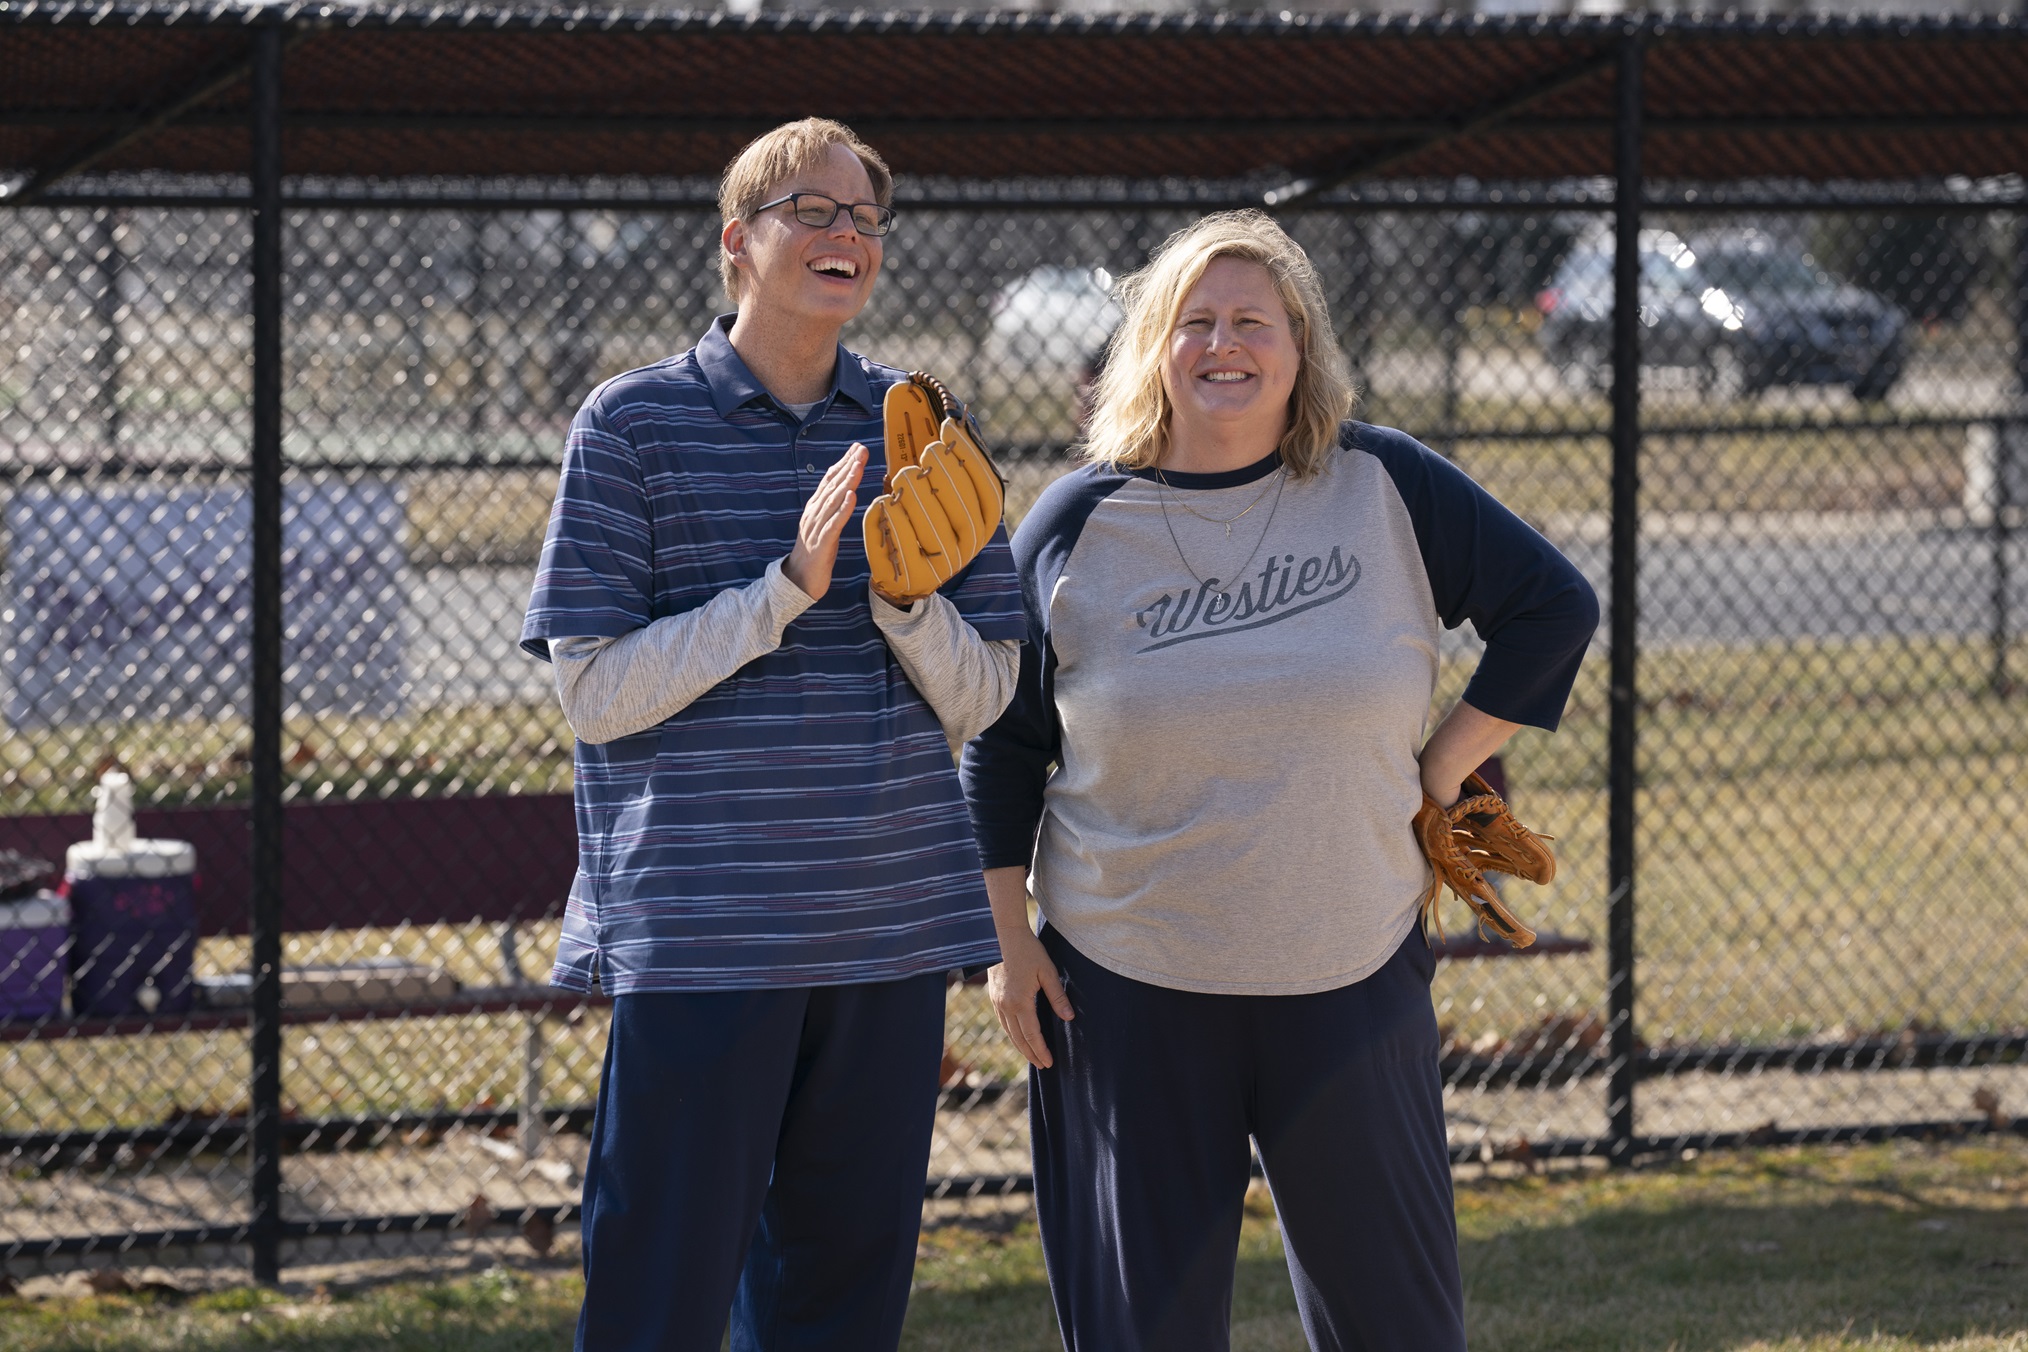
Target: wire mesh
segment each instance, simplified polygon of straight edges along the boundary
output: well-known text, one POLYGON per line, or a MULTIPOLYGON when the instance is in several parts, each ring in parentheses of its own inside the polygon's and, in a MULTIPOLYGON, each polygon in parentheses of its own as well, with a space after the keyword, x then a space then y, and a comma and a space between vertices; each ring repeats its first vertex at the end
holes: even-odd
MULTIPOLYGON (((1828 1131, 1963 1129, 2028 1105, 2021 813, 2028 438, 2022 419, 2022 215, 1769 212, 1655 214, 1643 230, 1637 1126, 1650 1149, 1828 1131)), ((690 346, 719 309, 714 214, 692 211, 298 207, 285 220, 285 1219, 295 1250, 426 1256, 481 1230, 546 1247, 575 1202, 603 1046, 603 1008, 543 984, 575 855, 569 737, 542 667, 515 646, 571 413, 598 380, 690 346)), ((246 1189, 248 220, 238 211, 22 209, 0 216, 0 482, 5 524, 0 844, 26 856, 15 892, 56 885, 68 844, 89 837, 90 785, 109 766, 133 776, 143 834, 194 843, 195 898, 163 923, 189 935, 187 983, 138 941, 91 955, 19 906, 0 930, 0 1258, 244 1238, 246 1189), (119 1008, 76 1007, 90 963, 154 963, 119 1008)), ((1455 460, 1608 587, 1611 218, 1594 212, 1371 209, 1292 213, 1288 224, 1319 264, 1370 420, 1404 428, 1455 460)), ((932 370, 972 403, 1009 479, 1012 520, 1068 465, 1090 376, 1118 313, 1109 290, 1192 213, 1155 206, 1068 210, 1000 205, 903 212, 878 290, 845 342, 893 364, 932 370)), ((1600 636, 1558 734, 1523 731, 1503 759, 1520 815, 1557 836, 1558 881, 1507 897, 1546 937, 1528 956, 1457 942, 1435 980, 1455 1156, 1515 1160, 1596 1148, 1605 1135, 1606 661, 1600 636)), ((979 987, 953 987, 930 1192, 1016 1189, 1027 1170, 1024 1080, 979 987)), ((1480 646, 1468 629, 1445 637, 1438 708, 1462 689, 1480 646)))
POLYGON ((1706 1058, 1686 1049, 1839 1046, 1827 1064, 1789 1053, 1737 1056, 1645 1087, 1638 1109, 1643 1133, 1665 1141, 1787 1133, 1851 1123, 1948 1122, 2002 1116, 1995 1102, 2024 1100, 2020 1068, 1976 1065, 2024 1025, 2019 852, 2000 846, 2017 805, 2028 719, 2013 684, 2021 656, 2020 544, 2009 532, 2020 500, 2024 245, 2020 216, 1655 220, 1658 325, 1693 331, 1691 388, 1723 410, 1677 413, 1657 390, 1644 451, 1642 1032, 1657 1066, 1680 1069, 1706 1058), (1858 1072, 1896 1061, 1936 1066, 1876 1077, 1858 1072))

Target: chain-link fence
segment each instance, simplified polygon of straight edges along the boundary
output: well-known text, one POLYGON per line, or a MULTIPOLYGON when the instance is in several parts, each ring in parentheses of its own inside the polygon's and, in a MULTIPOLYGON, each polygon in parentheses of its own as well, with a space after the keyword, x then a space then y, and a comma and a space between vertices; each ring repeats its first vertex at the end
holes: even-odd
MULTIPOLYGON (((1634 1135, 1622 1150, 1997 1126, 2028 1107, 2028 862, 2020 847, 2028 753, 2024 398, 2028 225, 2020 212, 1773 211, 1650 213, 1640 232, 1642 374, 1636 821, 1639 867, 1634 1135)), ((285 215, 282 1219, 296 1261, 318 1245, 404 1256, 488 1226, 543 1248, 573 1213, 603 1043, 603 1007, 542 986, 575 854, 568 734, 542 668, 515 647, 570 413, 598 379, 690 346, 721 307, 711 211, 299 207, 285 215)), ((247 215, 230 209, 22 209, 0 216, 1 845, 25 855, 0 872, 0 1257, 16 1263, 249 1236, 250 342, 247 215), (37 897, 90 832, 91 785, 114 766, 133 778, 142 836, 192 842, 196 874, 72 862, 69 895, 37 897)), ((1306 209, 1287 218, 1320 267, 1372 421, 1404 428, 1453 458, 1577 560, 1606 596, 1611 574, 1612 217, 1590 210, 1306 209)), ((1558 837, 1557 882, 1509 899, 1547 933, 1531 953, 1454 942, 1437 978, 1453 1146, 1461 1161, 1608 1150, 1609 681, 1603 631, 1558 734, 1521 733, 1503 763, 1520 814, 1558 837)), ((1013 519, 1068 462, 1085 381, 1116 316, 1107 288, 1193 213, 1176 207, 908 209, 872 304, 845 341, 888 362, 936 371, 974 404, 1010 481, 1013 519)), ((1027 1170, 1024 1079, 978 988, 954 988, 930 1192, 1019 1190, 1027 1170)), ((1447 640, 1440 703, 1460 691, 1478 650, 1468 631, 1447 640)))

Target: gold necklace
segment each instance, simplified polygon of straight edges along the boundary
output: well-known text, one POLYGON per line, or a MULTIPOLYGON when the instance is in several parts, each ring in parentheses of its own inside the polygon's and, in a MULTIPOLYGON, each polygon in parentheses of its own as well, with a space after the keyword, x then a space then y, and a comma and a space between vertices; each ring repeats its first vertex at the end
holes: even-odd
MULTIPOLYGON (((1178 505, 1191 514, 1211 523, 1223 526, 1228 540, 1231 535, 1232 525, 1249 513, 1263 500, 1272 485, 1264 484, 1261 490, 1251 502, 1237 514, 1229 518, 1217 518, 1196 510, 1182 497, 1178 496, 1178 505)), ((1154 470, 1156 477, 1164 488, 1174 492, 1173 486, 1168 484, 1160 468, 1156 466, 1154 470)), ((1277 465, 1277 472, 1283 467, 1277 465)))
MULTIPOLYGON (((1222 598, 1229 598, 1229 582, 1224 586, 1213 586, 1217 579, 1207 579, 1194 569, 1183 550, 1167 511, 1167 495, 1160 490, 1169 487, 1158 468, 1155 475, 1161 487, 1158 491, 1158 504, 1161 509, 1165 526, 1175 549, 1186 570, 1200 588, 1213 590, 1222 598)), ((1282 488, 1287 476, 1277 473, 1275 499, 1260 535, 1246 560, 1235 573, 1235 577, 1243 577, 1263 545, 1278 511, 1282 488)), ((1267 495, 1265 486, 1253 504, 1230 520, 1236 521, 1267 495)), ((1219 524, 1226 523, 1190 509, 1178 499, 1180 504, 1202 519, 1219 524)), ((1230 527, 1227 523, 1227 533, 1229 538, 1230 527)))

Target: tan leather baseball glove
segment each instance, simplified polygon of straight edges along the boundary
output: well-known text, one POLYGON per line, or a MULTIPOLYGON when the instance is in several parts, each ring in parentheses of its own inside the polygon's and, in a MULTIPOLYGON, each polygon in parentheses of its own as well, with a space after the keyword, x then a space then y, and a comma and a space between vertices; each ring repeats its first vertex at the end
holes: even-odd
POLYGON ((906 606, 934 591, 968 565, 991 538, 1003 516, 1004 492, 1000 477, 971 429, 963 408, 936 379, 917 371, 888 390, 883 405, 886 463, 884 491, 869 504, 864 519, 864 535, 874 589, 890 603, 906 606))
POLYGON ((1537 934, 1513 916, 1483 875, 1489 871, 1506 873, 1542 885, 1555 878, 1555 858, 1542 837, 1520 823, 1500 796, 1476 772, 1465 780, 1458 802, 1445 809, 1426 796, 1412 823, 1415 834, 1432 867, 1432 879, 1418 906, 1424 925, 1442 936, 1443 931, 1437 903, 1446 886, 1473 909, 1482 934, 1490 932, 1522 950, 1533 944, 1537 934))

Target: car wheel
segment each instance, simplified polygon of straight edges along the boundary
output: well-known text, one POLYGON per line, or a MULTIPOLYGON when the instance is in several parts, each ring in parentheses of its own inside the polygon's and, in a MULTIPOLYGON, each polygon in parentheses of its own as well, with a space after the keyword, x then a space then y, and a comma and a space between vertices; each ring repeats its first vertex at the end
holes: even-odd
POLYGON ((1735 402, 1748 394, 1745 364, 1739 352, 1728 344, 1718 344, 1711 349, 1701 373, 1701 392, 1709 399, 1720 402, 1735 402))

